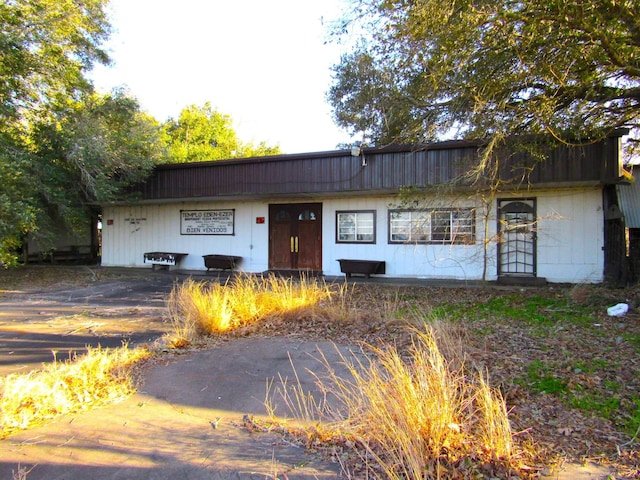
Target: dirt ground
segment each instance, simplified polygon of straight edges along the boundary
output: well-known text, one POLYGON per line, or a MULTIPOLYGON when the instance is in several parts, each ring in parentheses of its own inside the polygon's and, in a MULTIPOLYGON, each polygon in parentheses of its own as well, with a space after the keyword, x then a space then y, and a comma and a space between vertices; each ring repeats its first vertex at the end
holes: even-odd
MULTIPOLYGON (((603 312, 606 305, 623 298, 636 306, 638 296, 635 290, 610 292, 597 289, 547 287, 529 291, 488 289, 462 286, 384 285, 376 279, 354 287, 353 308, 362 313, 347 323, 329 324, 312 320, 290 324, 274 322, 235 333, 237 337, 277 335, 308 340, 328 340, 344 345, 365 342, 374 345, 393 344, 401 348, 410 342, 406 330, 400 323, 381 320, 379 311, 410 311, 417 308, 443 316, 442 305, 456 305, 463 310, 470 305, 489 303, 499 297, 514 299, 530 296, 553 297, 572 295, 573 305, 593 307, 589 328, 557 328, 543 324, 530 326, 518 317, 497 324, 491 315, 477 314, 472 323, 459 321, 460 331, 471 332, 462 334, 473 362, 487 369, 492 380, 504 392, 518 439, 535 445, 544 458, 576 467, 560 476, 553 469, 546 472, 554 478, 638 478, 640 470, 637 438, 624 434, 610 421, 571 409, 552 394, 531 392, 518 383, 532 360, 556 366, 559 371, 550 373, 565 376, 577 385, 591 381, 597 396, 611 395, 605 387, 610 378, 625 385, 625 389, 615 394, 623 401, 632 402, 639 392, 638 349, 632 342, 640 337, 640 320, 635 312, 621 320, 607 318, 603 312), (574 365, 590 363, 606 365, 606 371, 582 371, 574 365), (610 473, 609 466, 617 470, 618 476, 610 473), (538 335, 545 328, 545 336, 538 335)), ((52 359, 54 349, 59 360, 90 345, 119 346, 124 340, 134 344, 153 341, 172 328, 164 316, 164 299, 175 283, 187 275, 124 269, 103 269, 83 267, 48 267, 44 266, 15 273, 0 270, 0 374, 26 371, 52 359)))

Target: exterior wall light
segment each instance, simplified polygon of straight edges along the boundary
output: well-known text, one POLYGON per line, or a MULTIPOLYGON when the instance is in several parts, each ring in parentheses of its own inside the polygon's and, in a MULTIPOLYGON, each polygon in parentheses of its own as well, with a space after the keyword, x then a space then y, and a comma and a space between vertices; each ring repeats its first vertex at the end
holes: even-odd
POLYGON ((360 146, 355 145, 351 149, 351 155, 355 157, 362 157, 362 167, 366 167, 367 165, 364 153, 360 146))

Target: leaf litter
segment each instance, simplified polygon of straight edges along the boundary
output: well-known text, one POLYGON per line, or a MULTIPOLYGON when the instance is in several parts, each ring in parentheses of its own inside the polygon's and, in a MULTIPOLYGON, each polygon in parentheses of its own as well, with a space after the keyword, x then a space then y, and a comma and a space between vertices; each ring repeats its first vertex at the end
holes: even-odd
POLYGON ((498 387, 506 401, 515 441, 534 456, 537 465, 557 465, 567 462, 594 462, 612 467, 623 478, 640 478, 640 335, 640 316, 635 306, 640 305, 640 288, 612 289, 599 285, 528 287, 450 287, 355 284, 350 292, 348 313, 342 317, 326 313, 320 307, 311 315, 292 318, 283 317, 239 329, 229 335, 281 335, 328 340, 338 343, 364 343, 375 346, 394 345, 401 352, 411 346, 411 333, 407 326, 415 326, 416 322, 447 322, 460 338, 467 366, 487 373, 491 385, 498 387), (605 309, 622 298, 633 306, 625 317, 608 317, 605 309), (556 390, 544 388, 556 385, 556 390))
MULTIPOLYGON (((411 347, 410 327, 421 321, 446 321, 459 337, 468 364, 488 374, 489 382, 498 387, 506 401, 515 438, 522 448, 534 451, 540 465, 590 461, 612 466, 622 478, 640 478, 640 286, 614 289, 603 285, 555 285, 535 288, 462 286, 454 287, 380 285, 354 284, 342 312, 325 312, 321 304, 311 315, 282 316, 229 333, 227 337, 251 335, 284 335, 309 339, 322 339, 349 344, 362 342, 374 346, 393 345, 400 351, 411 347), (606 308, 624 301, 630 306, 629 312, 622 317, 608 317, 606 308)), ((27 282, 30 287, 46 288, 48 280, 58 283, 67 276, 57 269, 50 279, 41 274, 49 269, 37 269, 35 274, 28 272, 27 282)), ((24 287, 24 274, 14 275, 4 271, 0 277, 4 293, 24 287)), ((71 269, 69 283, 75 285, 97 280, 95 271, 87 267, 88 272, 71 269)))

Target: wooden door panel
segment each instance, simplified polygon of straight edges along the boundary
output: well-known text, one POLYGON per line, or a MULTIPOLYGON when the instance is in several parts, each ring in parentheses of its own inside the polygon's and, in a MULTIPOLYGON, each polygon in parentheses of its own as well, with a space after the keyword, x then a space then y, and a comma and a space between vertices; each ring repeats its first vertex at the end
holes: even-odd
POLYGON ((321 268, 321 248, 318 247, 319 242, 318 237, 317 227, 316 223, 306 222, 300 222, 298 225, 298 236, 297 268, 303 269, 320 270, 321 268))
POLYGON ((321 249, 322 236, 321 227, 322 223, 321 216, 321 204, 302 204, 298 206, 297 216, 297 237, 298 241, 297 262, 297 268, 317 271, 321 270, 322 262, 321 249))
POLYGON ((269 269, 299 269, 320 271, 322 266, 322 223, 321 218, 322 204, 316 203, 312 204, 269 205, 270 214, 269 231, 269 269))
POLYGON ((293 268, 292 263, 291 238, 291 217, 290 212, 286 205, 270 205, 270 212, 269 235, 269 268, 276 269, 289 269, 293 268))
POLYGON ((269 261, 271 268, 280 269, 287 269, 292 268, 292 263, 290 247, 290 230, 289 225, 280 224, 272 226, 272 234, 270 237, 270 244, 272 247, 270 250, 270 259, 269 261))

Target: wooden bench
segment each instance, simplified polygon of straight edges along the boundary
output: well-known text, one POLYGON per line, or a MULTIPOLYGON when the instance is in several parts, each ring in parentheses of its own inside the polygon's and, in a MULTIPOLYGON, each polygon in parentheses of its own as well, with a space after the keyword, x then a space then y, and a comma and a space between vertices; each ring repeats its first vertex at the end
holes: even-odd
POLYGON ((370 278, 370 275, 375 274, 384 274, 386 269, 386 265, 385 261, 364 260, 346 259, 338 259, 340 266, 341 272, 345 274, 347 279, 353 274, 363 274, 366 278, 370 278))
POLYGON ((242 257, 238 256, 227 255, 213 254, 203 255, 204 262, 208 272, 210 269, 229 270, 234 270, 237 265, 242 261, 242 257))
POLYGON ((163 252, 145 252, 144 255, 144 263, 148 263, 152 264, 152 269, 155 270, 157 265, 158 267, 163 268, 169 269, 170 266, 174 266, 181 261, 181 259, 188 255, 187 253, 163 252))
POLYGON ((28 254, 27 259, 27 263, 49 263, 53 264, 58 263, 65 263, 88 264, 97 259, 97 249, 90 245, 70 245, 65 247, 60 247, 57 249, 47 251, 28 254))

